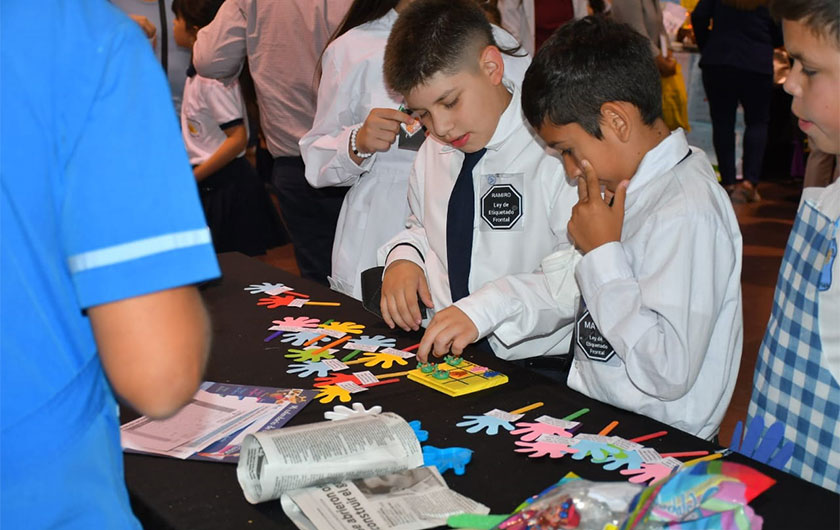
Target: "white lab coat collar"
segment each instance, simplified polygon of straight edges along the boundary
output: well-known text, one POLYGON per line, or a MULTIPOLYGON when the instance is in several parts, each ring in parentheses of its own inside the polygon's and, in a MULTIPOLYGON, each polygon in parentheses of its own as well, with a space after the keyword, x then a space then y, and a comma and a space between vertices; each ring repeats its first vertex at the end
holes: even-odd
POLYGON ((631 208, 635 203, 640 191, 649 183, 674 167, 687 156, 690 149, 682 128, 678 128, 652 149, 646 153, 632 177, 628 188, 625 209, 631 208))

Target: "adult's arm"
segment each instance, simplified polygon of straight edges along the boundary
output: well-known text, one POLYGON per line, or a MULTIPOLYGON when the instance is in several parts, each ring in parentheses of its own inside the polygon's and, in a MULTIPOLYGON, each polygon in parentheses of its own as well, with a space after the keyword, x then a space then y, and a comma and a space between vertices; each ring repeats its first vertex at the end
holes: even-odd
POLYGON ((199 30, 196 42, 193 47, 193 63, 198 74, 204 77, 219 79, 231 79, 238 76, 247 57, 246 31, 247 25, 247 0, 227 0, 222 5, 211 23, 199 30))
POLYGON ((196 287, 184 286, 91 307, 88 311, 103 366, 110 382, 116 392, 139 412, 154 418, 163 418, 172 414, 188 401, 198 388, 208 355, 210 343, 210 331, 209 318, 196 287))

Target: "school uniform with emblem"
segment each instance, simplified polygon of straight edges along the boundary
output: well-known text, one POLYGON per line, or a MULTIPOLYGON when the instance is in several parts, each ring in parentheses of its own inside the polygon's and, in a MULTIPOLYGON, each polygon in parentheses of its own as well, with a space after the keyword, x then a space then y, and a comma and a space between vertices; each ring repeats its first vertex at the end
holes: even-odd
POLYGON ((840 181, 825 188, 806 188, 788 242, 779 274, 770 318, 757 361, 754 376, 754 388, 748 411, 749 420, 760 415, 768 425, 780 420, 785 426, 784 438, 794 442, 794 453, 784 470, 840 494, 840 356, 840 260, 836 259, 840 237, 840 181))
MULTIPOLYGON (((519 89, 505 80, 505 85, 513 94, 509 105, 502 115, 483 155, 472 170, 474 205, 471 253, 468 276, 469 295, 454 302, 477 326, 480 338, 486 337, 496 356, 506 359, 519 359, 544 355, 558 355, 568 352, 573 316, 571 309, 564 311, 554 302, 539 264, 546 255, 571 246, 566 234, 566 226, 577 197, 576 189, 569 184, 560 161, 545 152, 522 119, 519 89)), ((419 151, 412 170, 409 185, 409 204, 411 212, 406 229, 379 250, 379 263, 389 265, 399 259, 409 260, 423 268, 436 311, 452 306, 447 249, 448 205, 465 157, 464 153, 429 137, 419 151)))
POLYGON ((678 129, 645 155, 628 187, 621 241, 607 243, 580 257, 566 251, 546 258, 543 267, 558 303, 565 303, 575 295, 575 285, 568 273, 569 264, 577 263, 575 273, 581 300, 575 326, 574 357, 567 380, 569 387, 601 401, 654 418, 707 440, 715 435, 729 403, 737 377, 743 341, 741 289, 740 284, 742 242, 739 227, 727 195, 720 186, 703 151, 688 146, 683 130, 678 129))
MULTIPOLYGON (((197 183, 201 200, 216 252, 239 251, 249 255, 263 254, 275 236, 276 229, 265 189, 254 169, 244 157, 245 149, 225 166, 197 183)), ((218 149, 227 138, 225 129, 240 125, 247 129, 247 116, 238 81, 234 80, 226 83, 197 75, 194 66, 189 67, 184 88, 181 112, 181 129, 190 164, 194 167, 207 161, 218 149)))
MULTIPOLYGON (((400 109, 402 97, 387 89, 383 75, 384 52, 388 36, 398 16, 393 8, 382 17, 351 29, 329 45, 322 58, 322 76, 318 93, 318 105, 312 129, 300 140, 300 148, 306 167, 306 179, 314 187, 351 186, 342 204, 332 249, 330 285, 333 290, 361 299, 360 273, 376 265, 376 251, 405 226, 405 221, 409 213, 406 199, 410 169, 419 148, 425 138, 424 130, 418 129, 411 134, 402 128, 398 139, 387 152, 379 152, 357 164, 350 157, 348 149, 351 132, 362 125, 373 108, 400 109)), ((519 56, 504 55, 505 76, 519 86, 531 59, 523 53, 519 56)), ((503 48, 512 48, 518 45, 512 36, 500 28, 493 26, 494 38, 503 48)))

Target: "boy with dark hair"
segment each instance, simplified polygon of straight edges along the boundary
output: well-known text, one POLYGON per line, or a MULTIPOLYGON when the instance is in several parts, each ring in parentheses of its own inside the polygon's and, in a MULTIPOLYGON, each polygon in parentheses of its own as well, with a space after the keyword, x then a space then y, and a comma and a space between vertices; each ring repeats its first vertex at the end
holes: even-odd
POLYGON ((505 77, 503 56, 493 37, 491 26, 473 0, 417 0, 403 11, 391 31, 385 51, 384 70, 386 83, 402 96, 430 133, 417 155, 410 177, 408 227, 379 250, 379 262, 385 265, 380 306, 387 325, 418 330, 422 320, 418 300, 437 311, 429 323, 417 353, 421 361, 450 352, 459 355, 468 344, 486 336, 495 355, 508 359, 567 353, 573 313, 572 302, 565 310, 554 303, 539 265, 544 256, 570 246, 565 230, 574 195, 560 164, 537 143, 522 118, 519 89, 505 77))
MULTIPOLYGON (((770 318, 756 364, 753 391, 748 412, 750 420, 759 415, 767 425, 779 421, 785 423, 785 438, 794 441, 794 452, 785 469, 801 478, 840 493, 840 321, 840 261, 836 257, 840 235, 840 182, 824 188, 805 188, 780 269, 770 318)), ((785 46, 795 62, 784 84, 785 90, 793 96, 792 111, 813 146, 826 153, 840 154, 840 4, 835 0, 775 0, 770 3, 771 15, 782 20, 785 46)))
POLYGON ((567 379, 569 386, 593 398, 646 415, 706 439, 716 434, 731 397, 738 370, 742 344, 741 289, 741 236, 729 199, 716 180, 710 163, 701 151, 689 147, 681 128, 671 133, 662 118, 659 74, 646 39, 627 26, 597 16, 566 25, 553 35, 539 51, 523 82, 523 106, 526 117, 546 143, 560 153, 568 176, 578 178, 579 199, 567 228, 582 257, 571 256, 569 250, 548 257, 542 264, 555 297, 562 305, 580 289, 581 307, 575 324, 574 359, 567 379), (576 284, 565 271, 569 262, 575 262, 576 284))

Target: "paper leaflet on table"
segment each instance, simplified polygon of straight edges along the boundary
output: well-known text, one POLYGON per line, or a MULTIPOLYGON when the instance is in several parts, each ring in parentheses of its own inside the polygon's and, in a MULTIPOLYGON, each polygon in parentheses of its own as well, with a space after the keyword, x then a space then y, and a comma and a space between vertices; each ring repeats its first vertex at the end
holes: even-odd
POLYGON ((339 530, 357 530, 361 528, 377 528, 383 530, 417 530, 445 525, 448 516, 464 513, 489 514, 489 508, 449 489, 438 471, 433 467, 420 467, 387 475, 347 481, 293 491, 283 495, 280 501, 284 511, 298 527, 306 530, 328 528, 339 530))
POLYGON ((390 413, 376 415, 365 415, 336 422, 321 422, 248 435, 242 445, 241 457, 237 469, 237 477, 247 499, 251 504, 279 498, 285 492, 314 485, 356 478, 366 478, 418 467, 423 464, 422 451, 412 428, 400 416, 390 413))
POLYGON ((165 420, 151 420, 145 416, 121 426, 121 443, 125 451, 154 454, 182 459, 204 460, 229 463, 237 463, 241 442, 246 434, 261 430, 278 429, 310 402, 317 392, 313 390, 280 388, 204 382, 191 401, 174 416, 165 420))

